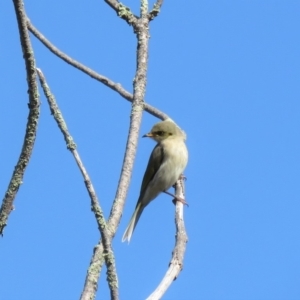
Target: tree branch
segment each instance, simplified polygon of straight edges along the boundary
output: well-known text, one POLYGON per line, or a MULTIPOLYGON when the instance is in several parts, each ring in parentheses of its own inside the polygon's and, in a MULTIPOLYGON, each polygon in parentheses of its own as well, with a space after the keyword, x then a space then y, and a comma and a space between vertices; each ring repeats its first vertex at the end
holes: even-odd
POLYGON ((49 104, 51 113, 53 115, 56 122, 64 137, 67 147, 67 149, 71 151, 80 170, 83 176, 85 184, 91 200, 92 211, 94 212, 103 243, 104 247, 104 256, 107 268, 107 282, 108 280, 111 295, 111 299, 117 300, 119 298, 118 291, 118 281, 116 269, 115 264, 115 260, 112 248, 110 235, 107 228, 106 223, 103 212, 90 178, 81 160, 78 152, 76 149, 76 145, 72 137, 69 132, 61 112, 56 102, 55 98, 51 92, 49 87, 46 82, 45 78, 41 70, 37 69, 38 76, 45 95, 49 104))
POLYGON ((20 0, 14 0, 13 2, 17 19, 21 44, 26 68, 29 99, 29 112, 25 135, 23 144, 19 159, 16 166, 4 197, 0 211, 0 234, 3 235, 4 228, 7 224, 8 217, 13 209, 13 202, 21 184, 22 183, 25 170, 30 160, 36 137, 37 128, 39 117, 39 106, 40 106, 38 90, 35 71, 35 61, 26 24, 26 15, 23 2, 20 0))
POLYGON ((137 21, 138 17, 133 14, 130 9, 118 1, 116 0, 104 0, 110 7, 114 9, 119 17, 123 19, 130 25, 134 24, 137 21))
MULTIPOLYGON (((121 3, 119 3, 118 11, 117 12, 118 16, 126 21, 129 25, 133 25, 137 21, 138 17, 134 15, 131 11, 129 7, 126 6, 121 3)), ((106 0, 104 1, 107 2, 106 0)))
MULTIPOLYGON (((155 290, 146 300, 154 300, 161 299, 164 294, 175 279, 176 279, 183 268, 183 262, 186 245, 188 239, 185 228, 184 224, 183 215, 183 206, 184 206, 181 202, 177 201, 176 202, 175 222, 176 230, 175 246, 172 254, 172 258, 167 271, 164 277, 158 286, 155 290)), ((184 199, 184 184, 183 177, 176 182, 175 189, 175 195, 183 199, 184 199)))
POLYGON ((95 79, 117 92, 124 98, 129 101, 132 101, 132 95, 121 86, 121 84, 117 83, 87 67, 81 63, 72 58, 60 50, 55 46, 31 23, 29 19, 27 19, 27 26, 30 32, 39 40, 54 54, 69 64, 88 75, 94 79, 95 79))
MULTIPOLYGON (((96 80, 102 83, 108 87, 115 91, 125 99, 132 103, 133 99, 133 95, 124 89, 121 84, 117 83, 102 75, 87 67, 81 63, 73 59, 69 56, 60 50, 55 46, 40 32, 33 25, 27 17, 27 26, 30 32, 41 42, 54 54, 69 64, 96 80)), ((144 102, 144 110, 156 117, 163 120, 168 118, 168 116, 156 108, 144 102)))
POLYGON ((120 1, 114 0, 104 0, 107 4, 117 12, 118 12, 120 3, 118 2, 120 1))
POLYGON ((161 7, 163 3, 163 0, 157 0, 153 7, 153 8, 148 15, 149 20, 152 21, 160 12, 161 7))
POLYGON ((148 12, 148 0, 141 0, 140 13, 141 18, 145 18, 148 12))
MULTIPOLYGON (((112 239, 116 231, 119 224, 125 203, 126 198, 132 173, 133 165, 136 154, 139 133, 144 105, 144 100, 146 88, 147 76, 148 51, 149 31, 149 21, 145 12, 145 8, 146 2, 142 0, 141 9, 142 15, 133 25, 137 38, 137 68, 133 84, 133 91, 134 89, 131 113, 130 125, 126 148, 122 169, 116 194, 108 222, 111 234, 110 238, 112 239)), ((96 282, 98 282, 103 262, 103 250, 102 241, 100 241, 98 246, 94 247, 94 252, 87 274, 83 292, 82 291, 81 300, 94 299, 97 288, 96 282)))

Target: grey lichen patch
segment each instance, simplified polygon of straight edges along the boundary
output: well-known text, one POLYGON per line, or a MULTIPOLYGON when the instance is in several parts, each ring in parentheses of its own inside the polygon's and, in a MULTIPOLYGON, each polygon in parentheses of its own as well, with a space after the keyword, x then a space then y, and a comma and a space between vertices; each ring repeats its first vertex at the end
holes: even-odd
POLYGON ((131 115, 138 113, 142 111, 143 111, 143 104, 145 103, 140 104, 142 105, 138 104, 135 104, 132 108, 131 115))
POLYGON ((72 137, 69 137, 66 139, 67 143, 67 149, 72 151, 76 149, 77 147, 76 143, 73 141, 72 137))

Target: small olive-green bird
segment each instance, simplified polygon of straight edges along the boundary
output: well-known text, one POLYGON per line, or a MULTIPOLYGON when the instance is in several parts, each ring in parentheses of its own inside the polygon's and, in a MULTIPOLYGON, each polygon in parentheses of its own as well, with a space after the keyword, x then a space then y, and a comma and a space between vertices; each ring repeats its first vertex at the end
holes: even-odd
MULTIPOLYGON (((172 120, 165 120, 154 125, 150 132, 142 137, 149 137, 156 141, 157 143, 151 154, 143 179, 139 198, 134 212, 122 238, 123 242, 127 240, 129 242, 139 219, 145 207, 162 192, 166 192, 171 186, 174 185, 181 175, 187 165, 188 157, 188 152, 185 143, 185 135, 172 120)), ((176 199, 184 203, 186 202, 182 199, 176 199)))

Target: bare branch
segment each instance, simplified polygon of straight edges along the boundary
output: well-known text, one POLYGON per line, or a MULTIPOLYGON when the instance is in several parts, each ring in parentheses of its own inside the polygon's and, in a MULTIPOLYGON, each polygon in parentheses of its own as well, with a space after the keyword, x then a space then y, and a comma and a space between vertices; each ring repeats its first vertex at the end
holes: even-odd
POLYGON ((3 231, 11 211, 13 210, 13 202, 20 186, 22 183, 25 170, 29 162, 35 142, 39 115, 39 106, 40 106, 38 90, 36 79, 34 56, 26 24, 26 15, 23 2, 20 0, 13 1, 18 24, 21 44, 26 68, 29 99, 29 113, 24 140, 19 159, 15 168, 7 190, 4 197, 0 211, 0 234, 3 235, 3 231))
POLYGON ((129 8, 121 3, 120 2, 117 13, 119 17, 123 19, 130 25, 134 25, 136 22, 138 18, 138 17, 133 14, 129 8))
POLYGON ((163 112, 152 106, 150 104, 144 103, 144 110, 154 116, 162 120, 165 120, 169 118, 169 116, 163 112))
POLYGON ((153 8, 148 15, 148 17, 150 21, 154 19, 160 12, 161 7, 163 3, 163 0, 157 0, 153 7, 153 8))
MULTIPOLYGON (((133 84, 133 99, 131 113, 130 125, 126 149, 122 169, 116 194, 108 222, 108 227, 110 228, 111 238, 112 239, 116 231, 119 224, 125 203, 126 198, 132 173, 133 165, 136 154, 136 152, 140 127, 144 105, 144 99, 146 87, 147 72, 148 54, 149 28, 149 21, 147 16, 142 16, 134 25, 134 30, 137 36, 137 69, 133 84)), ((103 263, 103 252, 102 241, 100 241, 98 246, 94 248, 94 253, 87 274, 84 289, 80 300, 94 299, 97 288, 96 281, 97 283, 103 263)))
POLYGON ((114 0, 104 0, 106 3, 118 13, 120 3, 118 2, 120 1, 114 0))
POLYGON ((119 17, 123 19, 130 25, 132 25, 137 21, 138 17, 134 15, 131 11, 129 7, 127 7, 118 1, 116 0, 104 0, 110 7, 114 9, 119 17))
MULTIPOLYGON (((175 247, 172 253, 172 258, 167 271, 164 277, 157 288, 155 290, 146 300, 154 300, 161 299, 164 294, 175 279, 176 279, 183 268, 183 262, 186 245, 188 239, 185 228, 184 224, 183 215, 183 209, 184 205, 180 201, 176 201, 176 209, 175 220, 176 232, 175 247)), ((175 195, 183 199, 184 199, 184 185, 183 178, 177 181, 175 188, 175 195)))
POLYGON ((70 150, 73 155, 78 166, 83 176, 85 184, 89 194, 91 201, 92 211, 94 212, 102 239, 104 247, 104 256, 107 268, 107 280, 109 284, 111 295, 111 299, 118 299, 118 281, 116 269, 114 256, 111 243, 110 235, 107 228, 106 223, 103 212, 90 178, 80 158, 79 154, 76 149, 76 145, 72 137, 69 132, 61 112, 56 102, 55 98, 51 92, 49 87, 46 82, 45 78, 41 70, 37 68, 37 72, 45 95, 49 104, 51 112, 56 122, 64 137, 68 150, 70 150))
POLYGON ((42 33, 38 31, 30 21, 31 20, 27 19, 27 26, 30 32, 38 39, 54 54, 69 64, 85 73, 94 79, 95 79, 117 92, 124 98, 132 102, 132 95, 121 86, 121 84, 114 82, 108 78, 96 72, 77 61, 73 59, 69 56, 60 50, 55 46, 48 40, 46 38, 42 33))
MULTIPOLYGON (((69 64, 105 85, 120 94, 122 97, 131 102, 133 101, 133 95, 124 89, 121 84, 117 83, 87 67, 81 63, 71 58, 71 57, 64 53, 55 46, 40 32, 33 25, 27 17, 27 26, 30 32, 39 40, 54 54, 69 64)), ((144 102, 144 110, 156 117, 163 120, 168 118, 168 116, 156 108, 144 102)))
POLYGON ((139 133, 144 103, 144 99, 146 88, 147 74, 148 52, 149 30, 149 23, 148 19, 143 17, 144 18, 139 18, 135 25, 135 32, 137 36, 137 69, 133 84, 133 100, 131 114, 131 119, 129 132, 121 174, 116 195, 108 222, 112 232, 115 232, 120 221, 121 216, 131 177, 134 160, 135 159, 139 133))
POLYGON ((83 290, 81 295, 80 300, 86 300, 95 299, 98 286, 99 276, 100 278, 100 272, 102 268, 104 262, 104 258, 103 253, 104 253, 103 244, 101 240, 100 240, 98 244, 94 247, 94 249, 92 257, 87 273, 85 281, 83 290))

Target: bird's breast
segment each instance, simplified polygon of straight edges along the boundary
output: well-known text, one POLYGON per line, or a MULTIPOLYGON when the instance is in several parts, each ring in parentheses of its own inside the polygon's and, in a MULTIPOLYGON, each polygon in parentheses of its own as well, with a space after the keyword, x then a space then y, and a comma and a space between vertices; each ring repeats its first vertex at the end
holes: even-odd
POLYGON ((175 139, 171 140, 162 142, 164 157, 162 164, 157 174, 159 182, 161 180, 164 186, 164 190, 169 189, 178 179, 184 170, 187 164, 188 158, 188 154, 186 146, 183 140, 179 139, 175 139))
POLYGON ((169 189, 177 181, 179 177, 183 172, 187 164, 188 158, 188 152, 185 144, 182 139, 166 139, 159 144, 162 148, 163 155, 163 159, 159 168, 153 178, 149 183, 144 193, 140 196, 140 200, 145 207, 151 201, 156 198, 158 194, 169 189))

